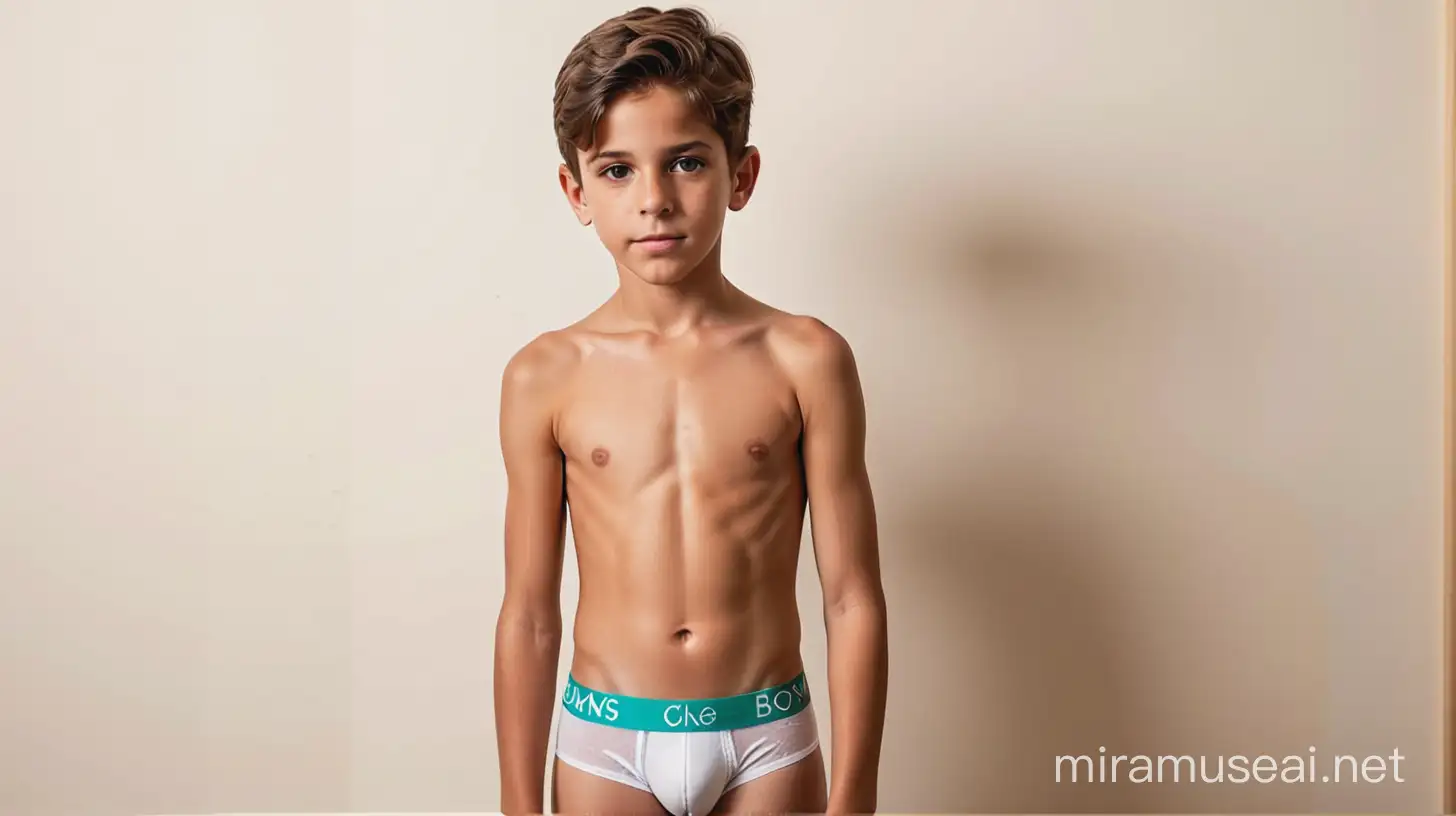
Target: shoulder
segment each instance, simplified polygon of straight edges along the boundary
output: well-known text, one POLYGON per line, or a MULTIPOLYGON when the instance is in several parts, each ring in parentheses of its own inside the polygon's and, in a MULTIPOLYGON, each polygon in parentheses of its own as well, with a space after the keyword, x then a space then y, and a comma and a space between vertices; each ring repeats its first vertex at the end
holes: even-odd
POLYGON ((857 377, 857 366, 853 349, 843 334, 824 321, 814 316, 782 313, 772 319, 768 333, 768 341, 775 356, 793 381, 801 383, 827 378, 836 380, 857 377))
POLYGON ((786 314, 776 318, 768 333, 770 347, 795 395, 801 415, 807 422, 817 422, 819 418, 830 418, 861 415, 863 405, 863 391, 855 356, 850 344, 843 334, 822 320, 813 316, 786 314))
POLYGON ((502 390, 504 395, 538 395, 554 391, 567 381, 581 360, 582 353, 571 328, 548 331, 537 336, 514 352, 505 365, 502 375, 502 390))

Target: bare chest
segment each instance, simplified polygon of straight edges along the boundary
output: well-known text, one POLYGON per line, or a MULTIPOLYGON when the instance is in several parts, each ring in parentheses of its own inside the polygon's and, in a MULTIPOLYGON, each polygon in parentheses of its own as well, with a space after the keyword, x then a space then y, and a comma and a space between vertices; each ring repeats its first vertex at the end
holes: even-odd
POLYGON ((704 489, 771 477, 797 467, 801 421, 794 389, 768 356, 750 349, 730 349, 680 360, 648 359, 605 359, 584 364, 561 416, 558 434, 568 465, 577 475, 630 490, 666 476, 678 477, 704 489))

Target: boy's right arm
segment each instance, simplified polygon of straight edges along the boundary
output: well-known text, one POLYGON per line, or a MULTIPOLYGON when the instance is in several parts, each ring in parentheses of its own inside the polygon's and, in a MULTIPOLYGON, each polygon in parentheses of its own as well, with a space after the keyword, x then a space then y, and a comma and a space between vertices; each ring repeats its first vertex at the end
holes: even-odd
POLYGON ((560 595, 565 525, 564 463, 554 430, 555 398, 561 363, 537 341, 518 352, 506 366, 502 383, 500 438, 507 479, 504 542, 505 590, 495 633, 494 666, 494 700, 502 798, 502 813, 543 813, 545 767, 562 635, 560 595))

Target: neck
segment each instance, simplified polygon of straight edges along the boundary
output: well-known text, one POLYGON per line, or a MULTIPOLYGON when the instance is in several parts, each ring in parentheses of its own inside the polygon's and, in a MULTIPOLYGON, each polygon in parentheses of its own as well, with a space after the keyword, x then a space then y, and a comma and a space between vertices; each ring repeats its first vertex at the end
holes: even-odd
POLYGON ((644 282, 633 273, 618 266, 619 287, 613 298, 618 314, 631 324, 644 326, 662 335, 678 335, 692 330, 729 311, 737 290, 722 274, 719 243, 688 276, 675 284, 655 285, 644 282))

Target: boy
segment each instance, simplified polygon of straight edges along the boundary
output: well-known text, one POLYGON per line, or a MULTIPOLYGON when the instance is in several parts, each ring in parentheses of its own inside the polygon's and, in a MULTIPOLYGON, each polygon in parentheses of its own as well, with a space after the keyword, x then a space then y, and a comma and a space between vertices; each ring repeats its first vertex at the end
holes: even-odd
POLYGON ((864 460, 865 414, 857 366, 846 340, 822 322, 769 307, 734 287, 720 269, 721 232, 727 211, 745 207, 760 169, 760 153, 747 143, 753 77, 742 49, 695 10, 640 8, 607 21, 580 40, 558 74, 554 108, 562 189, 581 225, 592 225, 615 262, 620 286, 610 299, 574 325, 544 333, 515 353, 503 373, 500 432, 508 483, 505 526, 505 593, 495 634, 495 705, 504 813, 543 813, 543 778, 553 707, 561 703, 551 799, 555 811, 704 813, 716 811, 873 812, 887 684, 887 635, 874 506, 864 460), (827 784, 810 686, 803 674, 795 583, 806 504, 824 600, 833 757, 827 784), (555 690, 562 626, 559 597, 568 498, 579 566, 580 592, 570 676, 561 696, 555 690))

